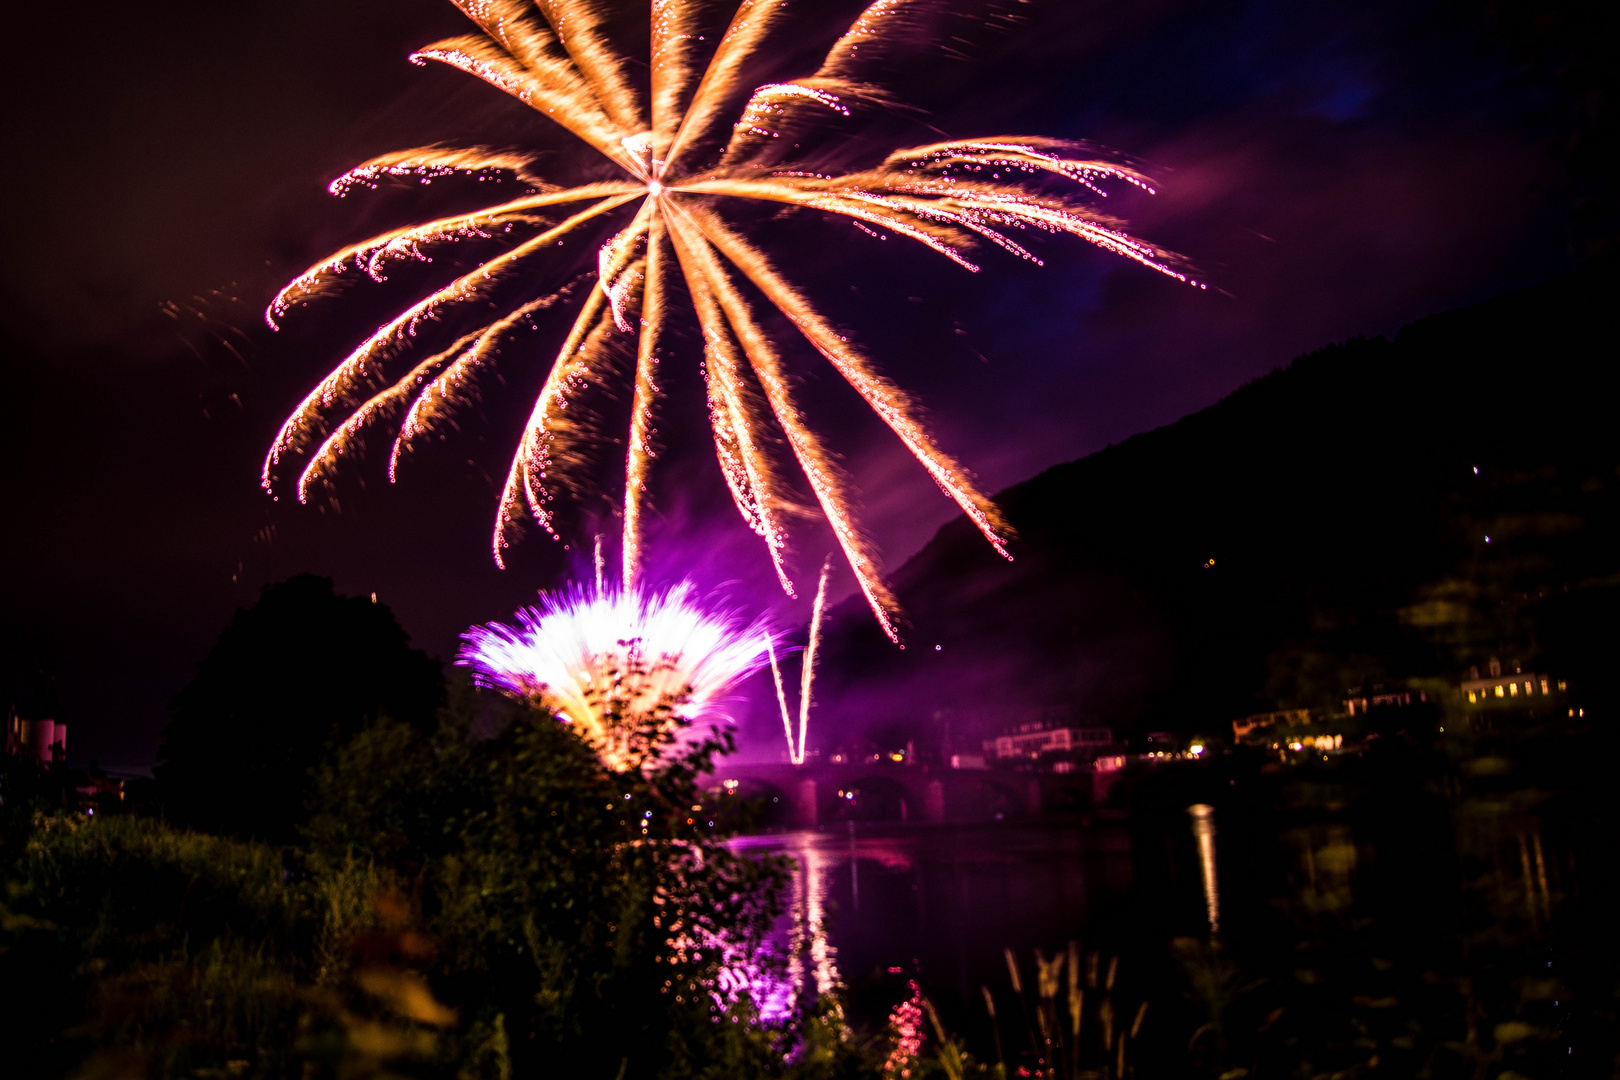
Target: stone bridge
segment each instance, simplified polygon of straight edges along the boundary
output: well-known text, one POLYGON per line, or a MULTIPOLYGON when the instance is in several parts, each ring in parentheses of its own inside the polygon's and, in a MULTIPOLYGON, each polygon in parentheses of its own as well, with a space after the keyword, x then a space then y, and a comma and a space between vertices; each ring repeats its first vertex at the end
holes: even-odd
POLYGON ((921 823, 968 822, 1038 817, 1047 812, 1087 809, 1105 796, 1104 775, 1085 770, 1067 774, 1002 770, 961 770, 931 766, 872 761, 846 764, 812 763, 801 766, 782 764, 724 764, 712 774, 712 786, 739 797, 764 800, 771 824, 809 828, 839 820, 882 820, 921 823))

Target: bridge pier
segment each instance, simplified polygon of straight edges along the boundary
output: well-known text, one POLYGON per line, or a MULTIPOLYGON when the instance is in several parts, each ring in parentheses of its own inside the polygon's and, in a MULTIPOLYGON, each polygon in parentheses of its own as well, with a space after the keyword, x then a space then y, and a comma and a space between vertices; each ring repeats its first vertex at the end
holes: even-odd
POLYGON ((1028 781, 1026 789, 1026 808, 1031 816, 1037 817, 1041 815, 1043 806, 1042 787, 1040 779, 1032 776, 1028 781))
POLYGON ((801 778, 796 785, 794 808, 794 824, 801 828, 814 828, 819 824, 817 782, 810 778, 801 778))
POLYGON ((923 804, 925 821, 934 824, 943 823, 946 817, 945 804, 945 794, 943 782, 937 778, 929 780, 925 786, 923 804))

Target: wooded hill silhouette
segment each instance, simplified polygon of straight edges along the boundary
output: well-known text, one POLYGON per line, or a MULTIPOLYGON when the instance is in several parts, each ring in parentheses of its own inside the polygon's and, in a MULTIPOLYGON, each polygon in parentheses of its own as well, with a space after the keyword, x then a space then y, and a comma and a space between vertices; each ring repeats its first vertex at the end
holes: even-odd
POLYGON ((430 731, 445 693, 439 664, 414 648, 388 606, 369 598, 337 596, 330 578, 304 574, 265 587, 256 603, 237 612, 191 681, 173 700, 173 722, 166 728, 155 774, 166 813, 173 822, 220 834, 237 834, 280 843, 292 840, 311 789, 310 769, 381 715, 430 731))
POLYGON ((1466 669, 1498 655, 1504 664, 1553 669, 1593 703, 1601 700, 1620 639, 1620 434, 1609 384, 1613 347, 1603 315, 1613 301, 1616 274, 1586 273, 1411 324, 1390 339, 1357 339, 1310 353, 1183 420, 1043 473, 996 496, 1018 533, 1010 564, 996 557, 964 518, 950 522, 892 578, 912 621, 904 652, 887 645, 854 600, 836 609, 823 654, 820 729, 824 747, 852 738, 978 750, 978 740, 1042 708, 1126 730, 1230 731, 1229 720, 1261 709, 1335 705, 1356 684, 1426 679, 1453 686, 1466 669))

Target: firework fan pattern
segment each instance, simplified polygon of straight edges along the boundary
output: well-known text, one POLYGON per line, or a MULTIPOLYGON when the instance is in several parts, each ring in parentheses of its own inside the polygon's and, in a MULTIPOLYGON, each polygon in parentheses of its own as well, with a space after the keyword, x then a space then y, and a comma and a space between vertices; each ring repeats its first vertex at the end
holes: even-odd
POLYGON ((648 470, 655 446, 661 356, 681 280, 705 342, 703 367, 714 446, 739 514, 766 543, 782 587, 794 595, 786 563, 787 521, 800 512, 782 468, 791 456, 884 631, 895 639, 897 606, 855 513, 848 480, 800 412, 782 351, 762 327, 765 312, 777 309, 867 403, 1003 556, 1008 529, 996 507, 931 437, 911 399, 877 371, 727 214, 740 201, 785 205, 847 218, 863 229, 907 237, 972 271, 985 244, 1038 263, 1019 233, 1067 234, 1186 281, 1173 255, 1124 233, 1118 222, 1090 208, 1112 180, 1151 190, 1138 172, 1059 141, 1025 137, 958 139, 896 150, 859 171, 827 174, 790 160, 801 134, 888 101, 871 80, 898 42, 915 37, 934 0, 877 0, 839 36, 812 75, 749 87, 792 0, 744 0, 721 35, 703 32, 703 6, 678 0, 651 0, 648 78, 610 39, 605 10, 585 0, 454 0, 478 31, 422 48, 411 59, 451 65, 511 94, 596 149, 619 169, 621 178, 561 189, 541 184, 524 156, 484 149, 416 148, 373 159, 332 182, 334 194, 386 178, 505 172, 532 185, 530 194, 466 213, 396 229, 342 249, 300 275, 275 297, 266 315, 272 326, 346 273, 383 279, 391 265, 461 239, 501 241, 506 247, 381 325, 314 388, 281 427, 264 464, 263 483, 273 490, 288 457, 306 455, 295 486, 300 501, 331 474, 372 424, 397 424, 388 472, 392 480, 402 452, 445 420, 506 337, 560 297, 554 292, 490 306, 530 279, 565 237, 593 226, 608 236, 596 251, 596 278, 554 360, 515 450, 496 514, 492 545, 497 564, 526 517, 556 537, 556 500, 576 488, 586 435, 579 398, 611 373, 617 340, 636 344, 624 480, 622 581, 633 594, 642 574, 648 470), (477 324, 447 347, 426 356, 411 355, 420 329, 451 318, 477 324))
POLYGON ((615 769, 635 768, 641 755, 636 740, 647 736, 649 724, 668 730, 704 719, 722 720, 726 693, 766 662, 767 650, 775 645, 763 621, 747 625, 736 617, 706 612, 695 603, 693 585, 684 583, 664 592, 638 594, 606 588, 578 589, 543 598, 541 605, 518 611, 515 625, 493 623, 469 629, 457 663, 470 667, 477 682, 550 709, 595 747, 606 764, 615 769))

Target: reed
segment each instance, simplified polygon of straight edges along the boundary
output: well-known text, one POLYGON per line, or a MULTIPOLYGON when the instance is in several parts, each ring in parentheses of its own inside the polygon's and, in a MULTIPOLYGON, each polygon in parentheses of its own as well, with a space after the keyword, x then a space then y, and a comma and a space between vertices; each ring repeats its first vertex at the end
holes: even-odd
MULTIPOLYGON (((1078 941, 1071 940, 1065 949, 1048 957, 1041 949, 1033 949, 1034 983, 1026 980, 1017 955, 1012 948, 1003 949, 1011 991, 1023 1019, 1029 1060, 1017 1066, 1018 1075, 1054 1080, 1120 1080, 1134 1073, 1128 1048, 1140 1039, 1148 1012, 1148 1001, 1137 1002, 1133 1009, 1115 999, 1120 963, 1118 955, 1105 958, 1095 952, 1083 954, 1078 941)), ((971 1071, 972 1060, 942 1027, 930 1004, 926 1007, 939 1043, 938 1062, 950 1080, 969 1075, 1006 1077, 1008 1070, 1001 1021, 994 994, 987 985, 980 989, 990 1024, 996 1056, 996 1066, 980 1065, 976 1074, 971 1071)))

